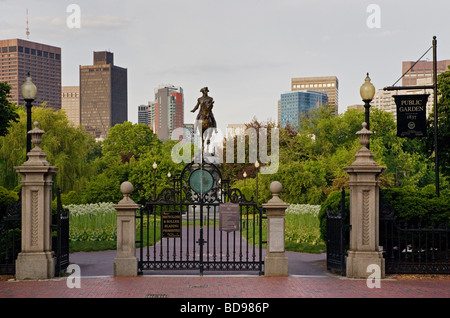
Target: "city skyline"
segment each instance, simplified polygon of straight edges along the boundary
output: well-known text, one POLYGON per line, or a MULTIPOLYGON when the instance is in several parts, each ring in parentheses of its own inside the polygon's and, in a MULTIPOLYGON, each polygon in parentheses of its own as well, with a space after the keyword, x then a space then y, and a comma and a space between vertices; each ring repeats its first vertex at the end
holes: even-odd
MULTIPOLYGON (((228 124, 250 122, 255 115, 259 121, 277 120, 277 104, 280 94, 289 90, 292 78, 334 75, 339 78, 339 113, 343 113, 349 105, 361 104, 359 89, 368 71, 376 89, 391 85, 401 76, 401 62, 417 60, 431 45, 432 37, 436 34, 438 42, 438 60, 444 60, 450 56, 450 41, 445 41, 449 31, 441 24, 450 5, 447 1, 436 0, 425 5, 420 1, 377 1, 380 10, 380 28, 369 26, 367 22, 372 13, 367 11, 370 1, 267 1, 259 1, 257 8, 252 1, 162 1, 96 2, 76 1, 81 10, 80 28, 69 28, 66 22, 71 13, 66 11, 68 4, 50 0, 43 2, 1 0, 0 39, 26 39, 26 7, 29 13, 30 41, 62 47, 62 86, 78 86, 78 66, 90 64, 92 51, 110 50, 115 53, 117 64, 128 68, 128 120, 137 123, 138 106, 152 100, 153 88, 166 83, 183 87, 185 95, 185 123, 193 123, 195 116, 189 112, 200 95, 199 89, 207 85, 215 102, 214 112, 220 129, 225 130, 228 124), (170 12, 170 24, 167 19, 164 12, 170 12)), ((423 58, 431 60, 431 52, 423 58)))

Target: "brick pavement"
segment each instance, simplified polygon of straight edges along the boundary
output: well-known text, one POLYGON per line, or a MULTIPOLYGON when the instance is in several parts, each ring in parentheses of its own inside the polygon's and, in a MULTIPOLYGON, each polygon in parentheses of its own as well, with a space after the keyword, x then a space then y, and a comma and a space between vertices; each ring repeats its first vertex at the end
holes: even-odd
POLYGON ((450 298, 450 276, 437 279, 387 279, 381 281, 381 288, 368 289, 365 280, 354 280, 331 275, 317 276, 291 276, 287 277, 225 276, 165 276, 113 277, 109 276, 101 277, 87 277, 81 279, 81 288, 68 288, 64 277, 43 281, 0 281, 0 298, 149 298, 156 297, 181 298, 301 298, 450 298))

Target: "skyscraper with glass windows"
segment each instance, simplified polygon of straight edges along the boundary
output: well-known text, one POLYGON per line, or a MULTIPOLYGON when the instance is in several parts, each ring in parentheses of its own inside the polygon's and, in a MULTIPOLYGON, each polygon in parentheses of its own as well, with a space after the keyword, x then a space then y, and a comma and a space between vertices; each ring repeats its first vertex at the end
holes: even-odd
POLYGON ((328 93, 328 103, 334 107, 334 114, 338 115, 339 88, 339 83, 336 76, 324 76, 320 77, 311 77, 291 78, 291 91, 307 90, 322 91, 328 93))
POLYGON ((301 91, 289 92, 281 94, 280 105, 280 115, 279 113, 280 121, 280 128, 285 128, 287 124, 294 128, 298 127, 299 121, 301 117, 306 115, 308 111, 312 108, 318 107, 323 104, 328 102, 328 96, 326 92, 320 91, 314 91, 308 90, 306 91, 301 91))

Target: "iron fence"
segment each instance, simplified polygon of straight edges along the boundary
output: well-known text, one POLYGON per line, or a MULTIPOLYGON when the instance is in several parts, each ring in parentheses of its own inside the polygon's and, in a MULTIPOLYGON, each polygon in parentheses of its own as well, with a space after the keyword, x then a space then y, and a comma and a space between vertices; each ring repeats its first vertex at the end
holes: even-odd
MULTIPOLYGON (((15 275, 15 263, 18 255, 21 251, 21 227, 22 205, 21 194, 19 191, 19 200, 7 207, 5 215, 0 221, 0 275, 15 275)), ((61 272, 66 269, 69 264, 69 215, 68 210, 62 207, 60 194, 61 194, 60 188, 57 191, 57 212, 52 221, 52 248, 55 254, 56 259, 55 266, 55 275, 60 276, 61 272)))
MULTIPOLYGON (((392 207, 382 199, 380 194, 379 211, 379 248, 382 252, 385 260, 385 274, 450 274, 450 263, 449 256, 450 252, 449 243, 450 230, 447 222, 443 224, 434 224, 399 222, 392 207)), ((345 193, 343 190, 338 213, 327 212, 327 269, 345 275, 346 262, 345 258, 349 247, 349 211, 345 210, 345 193)))

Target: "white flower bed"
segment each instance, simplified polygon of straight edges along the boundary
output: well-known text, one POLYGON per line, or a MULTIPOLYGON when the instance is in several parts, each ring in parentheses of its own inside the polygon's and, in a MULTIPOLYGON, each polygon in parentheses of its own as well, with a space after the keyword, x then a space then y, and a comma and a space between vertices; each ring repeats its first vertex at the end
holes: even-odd
POLYGON ((72 205, 67 205, 63 206, 69 210, 69 237, 71 241, 115 241, 117 236, 116 229, 116 211, 113 207, 113 203, 94 203, 96 204, 72 205))
POLYGON ((113 207, 113 203, 102 202, 102 203, 87 204, 79 205, 73 205, 75 204, 68 205, 64 205, 64 209, 65 208, 69 209, 69 213, 73 216, 92 215, 98 215, 102 214, 115 213, 116 211, 113 207))
POLYGON ((320 205, 300 204, 292 204, 287 208, 286 213, 299 214, 297 215, 304 214, 311 214, 315 216, 318 216, 320 209, 320 205))

